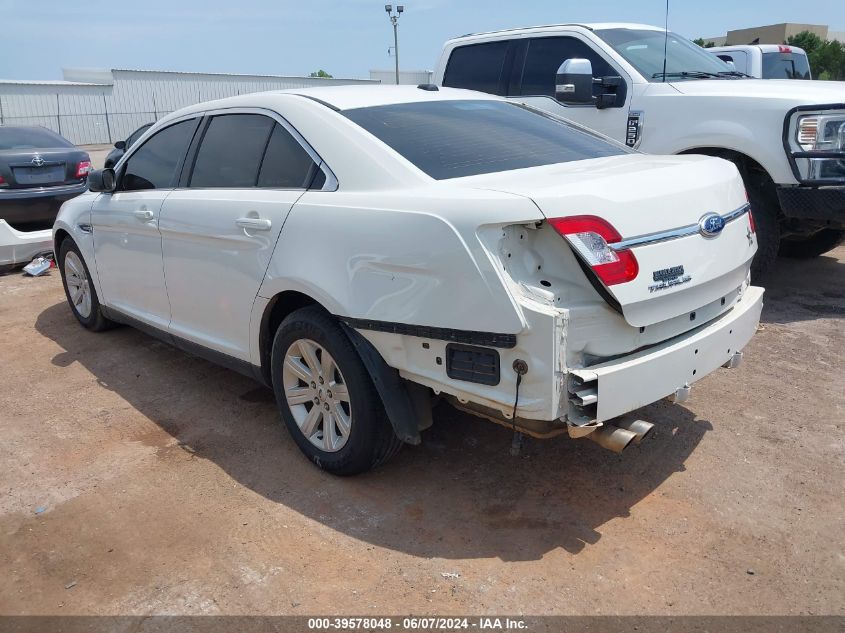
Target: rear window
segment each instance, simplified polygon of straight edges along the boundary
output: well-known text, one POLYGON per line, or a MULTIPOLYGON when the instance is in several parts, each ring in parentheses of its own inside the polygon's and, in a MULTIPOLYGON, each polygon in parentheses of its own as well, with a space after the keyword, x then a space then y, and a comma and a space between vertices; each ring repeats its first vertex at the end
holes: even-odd
POLYGON ((509 102, 480 100, 453 100, 378 106, 345 110, 343 114, 389 146, 431 177, 440 180, 623 154, 628 150, 560 120, 509 102))
POLYGON ((69 141, 57 134, 45 128, 33 128, 0 126, 0 150, 56 148, 75 147, 69 141))
POLYGON ((768 79, 812 79, 807 57, 804 55, 788 53, 773 52, 762 54, 762 77, 768 79))

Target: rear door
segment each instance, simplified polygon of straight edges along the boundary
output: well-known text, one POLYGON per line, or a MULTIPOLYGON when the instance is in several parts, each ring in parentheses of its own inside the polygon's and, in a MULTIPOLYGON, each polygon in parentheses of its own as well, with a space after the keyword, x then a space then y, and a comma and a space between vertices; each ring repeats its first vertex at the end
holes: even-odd
POLYGON ((189 170, 180 188, 167 198, 163 208, 161 225, 164 268, 172 313, 170 332, 181 338, 241 360, 249 360, 249 332, 251 309, 285 220, 291 208, 316 176, 318 160, 294 130, 275 113, 257 109, 211 112, 189 170))
POLYGON ((173 124, 160 130, 134 151, 123 164, 118 175, 118 188, 112 193, 101 193, 94 201, 91 214, 94 237, 95 256, 105 304, 146 323, 165 330, 171 318, 162 265, 161 236, 159 230, 160 213, 163 201, 172 190, 178 180, 186 152, 199 123, 198 118, 190 118, 173 124))

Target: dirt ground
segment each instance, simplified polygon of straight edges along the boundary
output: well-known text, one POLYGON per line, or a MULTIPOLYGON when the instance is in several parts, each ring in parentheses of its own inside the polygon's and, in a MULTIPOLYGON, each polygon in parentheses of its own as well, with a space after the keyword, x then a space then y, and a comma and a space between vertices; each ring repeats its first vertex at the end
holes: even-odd
POLYGON ((442 406, 421 447, 407 447, 385 467, 368 475, 344 479, 325 475, 304 459, 284 430, 269 391, 243 377, 176 350, 128 327, 97 335, 81 329, 66 306, 58 273, 32 279, 15 272, 0 279, 0 614, 603 614, 845 614, 844 406, 845 402, 845 247, 828 256, 805 262, 781 260, 768 286, 763 323, 739 369, 719 371, 698 383, 685 406, 659 402, 637 413, 658 427, 644 443, 617 456, 585 440, 530 441, 522 457, 511 457, 509 431, 442 406))

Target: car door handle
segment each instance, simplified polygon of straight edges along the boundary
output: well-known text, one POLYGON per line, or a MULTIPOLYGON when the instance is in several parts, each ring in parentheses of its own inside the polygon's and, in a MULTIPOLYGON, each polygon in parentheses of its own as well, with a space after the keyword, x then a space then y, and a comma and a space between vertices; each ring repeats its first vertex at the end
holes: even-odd
POLYGON ((151 221, 154 217, 153 211, 146 209, 139 209, 134 212, 134 216, 140 220, 145 221, 151 221))
POLYGON ((272 222, 268 219, 248 217, 243 217, 236 220, 236 225, 244 229, 251 230, 264 230, 262 231, 270 230, 272 226, 272 222))

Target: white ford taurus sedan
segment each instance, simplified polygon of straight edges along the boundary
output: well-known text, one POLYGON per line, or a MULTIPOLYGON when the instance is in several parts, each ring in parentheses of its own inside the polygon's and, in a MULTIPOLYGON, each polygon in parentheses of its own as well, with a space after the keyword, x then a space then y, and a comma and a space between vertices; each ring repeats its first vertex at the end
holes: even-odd
POLYGON ((252 94, 188 107, 164 117, 140 138, 113 169, 91 173, 90 192, 64 204, 54 227, 55 250, 71 309, 83 327, 99 332, 117 322, 132 325, 179 347, 252 376, 273 388, 283 420, 303 453, 320 467, 337 474, 355 474, 379 465, 431 424, 431 402, 438 395, 460 408, 535 437, 588 437, 615 451, 643 438, 652 425, 619 416, 662 398, 686 399, 692 384, 717 368, 736 366, 759 321, 763 289, 749 285, 749 267, 756 248, 755 228, 741 179, 732 163, 706 156, 644 156, 552 116, 484 94, 461 90, 403 87, 333 87, 252 94))

